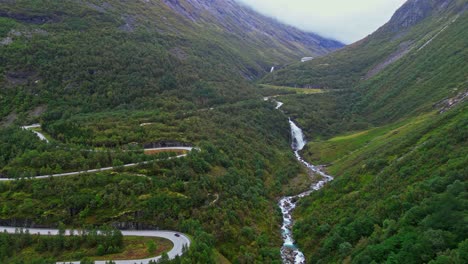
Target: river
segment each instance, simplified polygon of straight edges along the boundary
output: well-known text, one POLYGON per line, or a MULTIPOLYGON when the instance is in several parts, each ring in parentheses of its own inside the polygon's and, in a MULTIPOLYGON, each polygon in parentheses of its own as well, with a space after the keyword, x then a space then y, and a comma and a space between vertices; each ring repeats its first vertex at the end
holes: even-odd
MULTIPOLYGON (((309 170, 316 175, 320 175, 321 180, 311 185, 310 189, 294 196, 287 196, 282 198, 279 202, 279 206, 282 212, 283 219, 283 223, 281 228, 283 240, 283 245, 281 249, 281 255, 284 264, 303 264, 307 262, 304 255, 295 244, 292 232, 294 221, 292 217, 292 213, 296 206, 298 201, 302 198, 308 196, 313 192, 322 188, 327 183, 333 180, 333 177, 322 171, 320 167, 311 164, 307 162, 300 156, 300 152, 306 144, 306 140, 303 133, 302 129, 289 118, 289 122, 291 129, 291 136, 292 140, 291 147, 293 150, 297 160, 303 164, 309 170)), ((280 101, 275 101, 278 109, 283 105, 280 101)))

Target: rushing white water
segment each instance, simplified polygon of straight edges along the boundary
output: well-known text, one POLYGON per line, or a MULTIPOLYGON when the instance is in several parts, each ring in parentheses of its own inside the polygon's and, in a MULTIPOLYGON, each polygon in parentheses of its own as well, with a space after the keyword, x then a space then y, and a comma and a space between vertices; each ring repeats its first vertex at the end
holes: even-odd
POLYGON ((273 67, 271 67, 270 73, 272 73, 275 69, 274 65, 273 67))
POLYGON ((304 138, 302 130, 290 119, 289 120, 289 121, 291 129, 292 144, 291 146, 294 151, 297 152, 303 149, 303 148, 306 144, 306 142, 304 138))
POLYGON ((283 103, 282 102, 276 101, 277 104, 276 109, 280 109, 282 107, 283 103))
MULTIPOLYGON (((294 222, 292 218, 292 213, 299 199, 310 195, 314 191, 321 189, 325 184, 333 179, 333 177, 325 173, 318 167, 308 163, 300 156, 299 152, 303 149, 306 144, 303 132, 291 119, 289 119, 292 141, 291 146, 297 159, 310 170, 316 174, 320 175, 323 178, 318 182, 313 184, 308 191, 292 196, 283 197, 279 202, 279 206, 281 209, 283 217, 283 224, 281 228, 283 240, 283 246, 281 249, 281 255, 284 264, 302 264, 306 263, 304 254, 295 246, 295 242, 292 235, 292 230, 294 222)), ((276 102, 279 106, 277 109, 282 106, 282 102, 280 106, 277 100, 276 102)))

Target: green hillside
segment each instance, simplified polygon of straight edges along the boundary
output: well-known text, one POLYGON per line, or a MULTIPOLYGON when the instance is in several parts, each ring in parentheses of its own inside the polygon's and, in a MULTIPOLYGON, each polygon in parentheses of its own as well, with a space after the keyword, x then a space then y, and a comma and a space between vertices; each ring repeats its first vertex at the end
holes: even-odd
POLYGON ((335 111, 347 116, 351 112, 365 117, 369 122, 381 124, 414 114, 430 111, 433 105, 445 99, 463 96, 466 90, 468 66, 466 62, 468 58, 466 23, 468 19, 466 8, 466 1, 433 1, 419 5, 429 5, 426 12, 421 11, 425 16, 411 16, 412 11, 408 9, 412 1, 396 13, 392 20, 368 37, 341 50, 309 62, 296 64, 265 76, 260 83, 301 87, 350 90, 354 95, 345 94, 344 98, 336 97, 340 104, 351 106, 342 111, 335 111), (445 8, 438 7, 443 3, 445 8))
POLYGON ((261 82, 267 84, 334 89, 334 92, 317 95, 289 95, 281 98, 285 109, 304 129, 311 141, 302 153, 312 164, 327 164, 327 171, 336 178, 326 187, 301 201, 295 215, 298 220, 294 228, 298 244, 310 263, 467 263, 467 190, 466 181, 468 114, 467 106, 468 46, 466 1, 408 1, 394 16, 390 22, 365 39, 337 52, 310 62, 290 66, 265 77, 261 82))
POLYGON ((62 111, 93 111, 118 107, 149 108, 155 104, 168 108, 166 99, 186 101, 185 107, 190 108, 235 101, 249 97, 254 93, 244 88, 249 85, 246 80, 258 78, 275 64, 289 62, 307 54, 320 55, 340 46, 341 44, 290 28, 242 8, 230 0, 221 1, 218 5, 229 5, 228 11, 243 11, 243 17, 235 17, 236 13, 219 18, 214 14, 194 9, 197 5, 186 2, 185 9, 192 8, 192 16, 187 17, 177 12, 178 8, 161 1, 142 2, 103 1, 41 1, 24 0, 12 2, 8 1, 0 3, 0 37, 1 43, 0 83, 2 87, 0 99, 0 117, 6 120, 9 114, 16 115, 31 110, 36 106, 49 105, 62 111), (230 27, 250 21, 260 24, 257 31, 248 31, 243 28, 230 27), (267 33, 276 31, 278 35, 267 33))
MULTIPOLYGON (((295 61, 304 56, 321 56, 343 45, 337 42, 278 23, 230 0, 222 0, 205 3, 198 1, 118 1, 82 0, 48 1, 23 0, 0 2, 0 177, 21 178, 117 166, 117 170, 40 181, 24 179, 12 182, 0 182, 0 225, 16 226, 57 227, 61 221, 68 228, 98 228, 108 225, 120 228, 131 228, 179 230, 192 236, 193 242, 188 253, 184 254, 183 263, 213 263, 220 259, 228 259, 236 263, 279 263, 281 239, 278 227, 281 221, 276 204, 276 197, 301 190, 310 181, 289 150, 287 119, 268 102, 264 102, 250 81, 263 75, 274 65, 295 61), (182 159, 169 159, 174 153, 147 155, 142 150, 143 144, 175 141, 201 148, 182 159), (19 127, 37 122, 51 143, 42 142, 32 133, 19 127), (144 161, 151 163, 130 168, 121 165, 144 161)), ((55 263, 69 247, 55 244, 50 254, 35 250, 21 238, 8 240, 5 234, 0 242, 0 263, 55 263)), ((76 251, 77 260, 87 255, 76 251)))
POLYGON ((466 134, 468 127, 467 103, 444 114, 431 113, 394 124, 331 139, 327 141, 310 143, 305 154, 308 159, 318 164, 331 164, 327 170, 337 178, 326 188, 304 199, 298 208, 297 215, 301 220, 295 226, 296 237, 312 263, 337 263, 343 261, 350 263, 381 263, 385 262, 398 263, 466 263, 467 233, 467 188, 466 184, 468 148, 466 134))
MULTIPOLYGON (((203 1, 199 0, 129 1, 103 0, 8 0, 0 2, 0 225, 111 230, 109 226, 120 229, 153 229, 176 230, 191 236, 192 244, 182 257, 161 263, 281 263, 281 214, 277 203, 280 198, 307 190, 314 178, 296 159, 291 150, 289 116, 303 129, 309 142, 300 155, 313 164, 323 164, 335 180, 300 201, 295 212, 294 238, 309 263, 468 263, 467 196, 468 67, 467 0, 410 0, 398 10, 389 22, 367 38, 341 49, 341 43, 290 27, 256 13, 232 0, 203 1), (195 147, 186 157, 175 157, 182 152, 171 150, 149 154, 143 146, 174 144, 195 147), (48 177, 54 174, 97 170, 112 166, 109 170, 64 177, 48 177), (279 112, 271 101, 261 100, 265 96, 273 96, 284 104, 279 112), (295 63, 305 56, 317 57, 309 62, 295 63), (40 140, 33 131, 43 133, 48 141, 40 140), (39 123, 31 131, 20 126, 39 123), (46 179, 31 179, 44 174, 46 179), (271 66, 280 66, 270 74, 271 66)), ((54 263, 64 256, 88 263, 87 256, 126 254, 128 248, 137 247, 147 255, 158 246, 122 240, 99 244, 94 237, 40 237, 21 234, 0 236, 0 263, 54 263)))

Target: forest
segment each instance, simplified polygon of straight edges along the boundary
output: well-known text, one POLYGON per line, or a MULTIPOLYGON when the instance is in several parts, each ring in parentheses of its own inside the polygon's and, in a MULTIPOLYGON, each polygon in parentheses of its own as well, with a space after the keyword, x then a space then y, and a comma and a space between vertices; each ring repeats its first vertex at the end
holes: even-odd
POLYGON ((59 228, 59 236, 37 236, 21 229, 13 235, 0 232, 0 262, 19 264, 76 260, 84 264, 111 255, 124 254, 127 245, 137 245, 146 255, 163 254, 160 263, 236 263, 281 263, 281 213, 276 202, 284 195, 295 195, 308 189, 315 178, 296 160, 291 148, 290 116, 304 130, 308 144, 301 154, 307 161, 324 167, 336 179, 325 187, 300 201, 294 215, 294 237, 309 263, 468 263, 467 220, 467 107, 466 103, 467 49, 466 12, 456 13, 465 1, 452 1, 448 7, 399 33, 386 26, 362 41, 306 63, 295 63, 303 54, 293 47, 255 37, 257 32, 242 32, 211 24, 206 17, 187 19, 171 13, 162 1, 53 1, 21 0, 0 2, 0 178, 17 178, 13 181, 0 181, 0 225, 59 228), (191 236, 191 245, 181 257, 169 260, 162 243, 122 237, 118 229, 156 229, 177 230, 191 236), (146 154, 143 148, 146 144, 166 141, 180 142, 198 148, 181 158, 171 159, 176 153, 146 154), (34 176, 102 168, 115 165, 115 170, 59 178, 33 179, 34 176), (37 123, 49 142, 42 141, 33 132, 20 127, 37 123), (406 54, 375 74, 375 70, 397 53, 409 47, 406 54), (284 105, 279 112, 266 97, 277 96, 284 105), (63 236, 64 229, 81 230, 72 236, 63 236), (123 164, 151 161, 134 167, 123 167, 123 164), (278 70, 267 74, 272 65, 278 65, 278 70))

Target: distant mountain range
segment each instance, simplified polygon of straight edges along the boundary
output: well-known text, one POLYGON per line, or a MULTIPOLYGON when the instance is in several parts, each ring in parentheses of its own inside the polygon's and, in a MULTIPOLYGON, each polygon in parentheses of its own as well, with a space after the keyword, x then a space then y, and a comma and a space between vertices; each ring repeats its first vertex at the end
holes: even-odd
POLYGON ((375 121, 391 115, 393 120, 413 111, 431 108, 433 104, 449 96, 455 96, 465 88, 466 78, 461 72, 466 72, 466 45, 468 37, 466 31, 466 13, 468 2, 461 0, 408 0, 393 16, 391 20, 371 35, 332 54, 304 63, 297 63, 268 75, 263 79, 264 83, 290 86, 349 90, 356 87, 362 95, 355 100, 362 100, 359 104, 375 121), (388 107, 393 107, 395 111, 389 111, 388 107))
POLYGON ((326 170, 336 178, 321 190, 302 200, 295 212, 296 221, 294 233, 300 249, 304 252, 308 263, 468 263, 467 221, 461 217, 467 213, 467 172, 466 168, 468 153, 467 135, 468 127, 468 0, 408 0, 395 14, 388 23, 366 38, 331 54, 303 63, 295 63, 267 75, 262 81, 266 87, 287 86, 325 89, 323 94, 285 96, 283 109, 306 131, 310 142, 302 152, 306 160, 318 164, 327 164, 326 170))
POLYGON ((39 5, 29 1, 7 1, 0 2, 0 53, 2 57, 0 64, 0 86, 18 88, 4 92, 0 117, 4 117, 17 108, 7 101, 21 92, 32 107, 45 104, 32 99, 37 95, 48 104, 58 96, 63 100, 80 101, 85 97, 94 95, 98 108, 125 104, 150 92, 158 94, 164 91, 171 96, 185 95, 189 100, 194 100, 194 84, 201 81, 216 83, 216 88, 205 88, 211 99, 195 99, 200 103, 230 100, 252 92, 236 85, 223 89, 227 76, 246 86, 246 80, 256 79, 270 71, 272 66, 296 61, 305 56, 321 56, 343 46, 341 43, 293 28, 261 15, 233 0, 198 1, 191 0, 137 1, 86 1, 78 0, 48 1, 39 5), (131 99, 127 98, 129 86, 131 91, 131 99))

